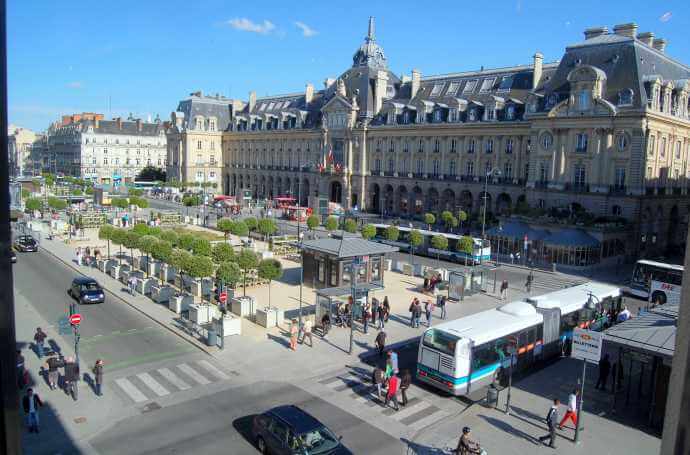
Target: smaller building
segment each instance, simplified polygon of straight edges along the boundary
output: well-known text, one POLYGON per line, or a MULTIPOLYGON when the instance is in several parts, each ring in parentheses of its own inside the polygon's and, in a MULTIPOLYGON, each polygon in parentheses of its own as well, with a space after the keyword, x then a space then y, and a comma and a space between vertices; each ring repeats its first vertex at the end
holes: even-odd
POLYGON ((302 242, 303 272, 304 283, 316 289, 346 287, 352 286, 353 278, 353 266, 359 262, 356 280, 357 285, 377 284, 382 286, 384 275, 384 264, 385 254, 395 252, 398 248, 388 245, 369 241, 355 235, 348 236, 346 235, 340 238, 330 238, 310 240, 302 242))

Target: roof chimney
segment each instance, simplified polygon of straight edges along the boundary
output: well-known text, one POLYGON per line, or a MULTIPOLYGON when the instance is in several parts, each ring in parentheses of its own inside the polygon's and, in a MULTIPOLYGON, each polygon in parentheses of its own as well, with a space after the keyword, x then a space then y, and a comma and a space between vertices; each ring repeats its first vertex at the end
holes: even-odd
POLYGON ((533 73, 532 86, 532 90, 536 89, 540 81, 542 76, 543 64, 543 56, 540 52, 536 52, 533 57, 533 73))
POLYGON ((420 87, 421 83, 421 74, 419 70, 413 68, 412 72, 411 91, 410 98, 414 98, 416 95, 420 87))
POLYGON ((143 129, 143 123, 141 119, 136 119, 136 121, 137 131, 141 132, 143 129))
POLYGON ((654 36, 654 32, 644 32, 637 34, 637 39, 644 44, 650 47, 653 47, 654 36))
POLYGON ((326 78, 324 81, 324 88, 327 89, 333 85, 335 83, 336 79, 332 78, 326 78))
POLYGON ((667 40, 662 38, 657 38, 659 39, 653 39, 652 46, 653 44, 654 49, 655 49, 663 53, 665 52, 665 49, 667 44, 667 40))
POLYGON ((619 24, 614 26, 613 30, 615 34, 632 38, 635 38, 637 32, 638 26, 636 23, 628 23, 624 24, 619 24))
POLYGON ((314 93, 314 88, 313 84, 309 83, 306 85, 305 94, 305 104, 309 104, 312 102, 314 93))
POLYGON ((585 40, 587 40, 603 35, 608 34, 608 28, 604 26, 600 27, 595 27, 589 28, 584 31, 585 40))
POLYGON ((96 115, 93 120, 94 124, 94 129, 98 129, 100 125, 100 120, 101 120, 103 116, 101 115, 96 115))
POLYGON ((116 120, 117 125, 120 130, 122 129, 122 119, 121 117, 117 117, 116 120))
POLYGON ((252 112, 254 110, 256 103, 256 93, 255 91, 251 91, 249 94, 249 101, 248 108, 249 112, 252 112))

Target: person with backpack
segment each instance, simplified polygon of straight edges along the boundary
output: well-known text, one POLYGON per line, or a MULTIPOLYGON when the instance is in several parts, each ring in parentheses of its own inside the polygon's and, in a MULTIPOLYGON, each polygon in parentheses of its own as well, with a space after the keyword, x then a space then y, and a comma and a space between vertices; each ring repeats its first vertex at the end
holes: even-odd
POLYGON ((382 394, 382 390, 385 382, 384 371, 380 367, 376 367, 373 371, 372 376, 372 382, 376 388, 377 396, 379 400, 383 400, 382 394))
POLYGON ((435 306, 432 300, 427 300, 424 307, 425 315, 427 323, 427 327, 431 327, 431 321, 433 313, 435 306))
POLYGON ((384 402, 384 407, 388 408, 388 403, 392 400, 394 407, 395 411, 399 411, 399 407, 397 398, 397 394, 399 387, 400 383, 400 379, 394 374, 389 378, 388 383, 388 387, 385 401, 384 402))
POLYGON ((420 321, 422 312, 422 308, 420 302, 416 298, 413 311, 414 319, 414 327, 419 328, 420 326, 420 321))
POLYGON ((558 423, 558 409, 560 402, 558 398, 553 399, 553 404, 549 410, 546 417, 546 422, 549 430, 549 434, 539 437, 539 440, 546 445, 546 441, 549 440, 549 447, 556 449, 555 441, 556 437, 556 427, 558 423))
POLYGON ((93 373, 95 377, 95 387, 96 395, 100 397, 102 394, 103 375, 104 373, 103 369, 104 367, 104 362, 100 359, 98 359, 95 364, 93 369, 93 373))
POLYGON ((379 354, 379 356, 383 356, 383 355, 385 348, 386 338, 386 334, 385 332, 382 328, 377 335, 375 341, 379 354))

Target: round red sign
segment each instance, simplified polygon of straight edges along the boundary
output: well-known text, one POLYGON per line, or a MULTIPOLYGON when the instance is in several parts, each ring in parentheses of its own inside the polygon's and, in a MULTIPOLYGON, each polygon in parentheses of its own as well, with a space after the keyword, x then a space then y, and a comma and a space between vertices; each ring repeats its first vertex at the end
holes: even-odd
POLYGON ((227 300, 227 292, 221 292, 219 296, 219 300, 221 303, 225 303, 227 300))
POLYGON ((69 317, 70 324, 75 325, 79 325, 81 321, 81 314, 76 313, 78 314, 74 314, 69 317))

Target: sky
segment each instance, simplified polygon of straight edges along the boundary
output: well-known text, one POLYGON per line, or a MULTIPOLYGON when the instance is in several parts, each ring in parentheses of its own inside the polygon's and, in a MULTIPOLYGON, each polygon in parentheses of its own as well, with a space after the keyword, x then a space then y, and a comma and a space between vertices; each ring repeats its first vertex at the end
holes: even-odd
POLYGON ((581 41, 584 28, 603 25, 612 29, 615 24, 635 21, 642 31, 651 31, 668 40, 667 54, 690 66, 690 42, 687 35, 690 24, 690 10, 686 0, 657 1, 581 0, 577 2, 524 0, 464 1, 331 1, 137 0, 98 1, 8 0, 8 45, 9 119, 11 124, 42 131, 62 115, 81 112, 99 112, 108 117, 129 116, 169 119, 178 102, 197 90, 246 100, 251 89, 259 96, 301 92, 309 81, 320 89, 327 77, 337 77, 352 65, 352 56, 366 36, 369 15, 375 17, 377 42, 384 48, 390 70, 401 76, 419 68, 423 76, 530 63, 536 50, 543 53, 546 61, 560 60, 566 45, 581 41))

